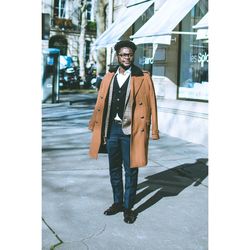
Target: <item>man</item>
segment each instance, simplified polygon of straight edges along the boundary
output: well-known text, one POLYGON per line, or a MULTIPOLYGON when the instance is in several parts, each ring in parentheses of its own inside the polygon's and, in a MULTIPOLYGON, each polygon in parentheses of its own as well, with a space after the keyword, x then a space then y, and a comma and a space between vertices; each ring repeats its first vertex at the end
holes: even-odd
POLYGON ((106 146, 108 154, 110 178, 113 194, 114 203, 111 207, 104 211, 104 215, 112 215, 123 211, 125 223, 133 223, 136 218, 136 214, 132 209, 135 202, 138 174, 138 168, 147 165, 148 157, 148 142, 152 115, 152 139, 159 139, 156 98, 153 83, 148 72, 143 71, 133 64, 134 60, 134 54, 136 50, 136 45, 130 41, 120 41, 115 45, 115 49, 119 66, 107 73, 104 77, 102 81, 93 115, 89 123, 89 129, 93 131, 89 154, 92 158, 97 158, 98 154, 106 146), (123 189, 122 170, 122 164, 125 172, 125 190, 123 189))

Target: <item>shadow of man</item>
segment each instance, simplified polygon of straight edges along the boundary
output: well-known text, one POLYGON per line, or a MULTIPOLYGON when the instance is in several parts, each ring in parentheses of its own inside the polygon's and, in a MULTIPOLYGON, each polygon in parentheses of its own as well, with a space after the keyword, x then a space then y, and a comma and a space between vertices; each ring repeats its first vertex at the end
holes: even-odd
POLYGON ((136 199, 135 203, 137 203, 154 191, 159 190, 155 194, 134 210, 137 214, 142 212, 162 199, 162 198, 170 196, 175 196, 177 195, 186 188, 194 183, 194 187, 200 185, 204 179, 208 176, 208 167, 207 165, 208 159, 203 158, 197 159, 195 163, 189 164, 184 164, 162 172, 146 177, 147 180, 139 184, 138 185, 137 190, 144 189, 136 195, 136 199))

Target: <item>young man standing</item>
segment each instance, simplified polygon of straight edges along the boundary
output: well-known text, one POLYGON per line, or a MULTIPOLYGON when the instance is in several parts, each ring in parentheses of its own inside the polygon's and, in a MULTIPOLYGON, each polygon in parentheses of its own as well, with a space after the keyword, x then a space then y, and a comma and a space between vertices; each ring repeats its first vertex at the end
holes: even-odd
POLYGON ((110 178, 113 194, 114 203, 111 207, 104 211, 104 215, 112 215, 123 211, 125 223, 133 223, 136 218, 136 214, 132 209, 135 203, 138 175, 138 167, 146 166, 148 161, 148 144, 151 121, 152 121, 152 139, 159 139, 158 123, 157 118, 157 106, 154 88, 152 80, 148 72, 143 71, 138 67, 134 65, 134 54, 136 50, 136 45, 130 41, 120 41, 115 45, 115 49, 119 65, 114 70, 110 70, 105 76, 102 81, 93 115, 89 123, 89 129, 93 132, 90 147, 89 155, 96 159, 99 153, 105 146, 108 153, 110 178), (125 172, 125 189, 123 188, 122 169, 122 164, 125 172))

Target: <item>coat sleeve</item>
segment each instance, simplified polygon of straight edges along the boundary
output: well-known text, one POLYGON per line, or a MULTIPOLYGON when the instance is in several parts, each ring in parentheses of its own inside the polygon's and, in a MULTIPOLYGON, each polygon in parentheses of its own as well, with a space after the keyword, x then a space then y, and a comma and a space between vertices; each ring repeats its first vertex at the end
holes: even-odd
POLYGON ((94 130, 95 123, 96 119, 97 112, 98 102, 100 98, 101 94, 103 90, 103 86, 104 87, 102 83, 101 86, 99 90, 97 99, 93 113, 88 125, 88 129, 92 131, 94 130))
POLYGON ((96 109, 94 109, 94 111, 88 125, 88 129, 92 131, 94 130, 95 120, 96 113, 96 109))
POLYGON ((155 96, 155 91, 154 87, 153 82, 148 72, 147 74, 146 72, 145 76, 147 81, 149 85, 149 94, 150 104, 152 119, 152 138, 153 140, 157 140, 161 138, 159 136, 158 123, 157 107, 156 94, 155 96))
POLYGON ((97 103, 96 103, 93 113, 88 125, 88 129, 92 131, 94 130, 95 123, 96 117, 96 111, 97 103))

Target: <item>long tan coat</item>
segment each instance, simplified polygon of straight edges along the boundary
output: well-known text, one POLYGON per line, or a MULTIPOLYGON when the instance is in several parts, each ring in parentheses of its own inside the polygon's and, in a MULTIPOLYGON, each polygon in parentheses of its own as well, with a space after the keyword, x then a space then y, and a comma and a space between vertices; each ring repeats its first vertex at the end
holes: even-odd
MULTIPOLYGON (((133 65, 132 70, 130 88, 130 101, 132 104, 132 116, 131 133, 130 162, 131 168, 140 167, 147 165, 148 159, 148 144, 151 121, 152 119, 152 139, 156 140, 159 139, 157 112, 157 107, 155 93, 153 83, 148 72, 142 71, 137 67, 133 65)), ((94 111, 91 119, 89 123, 89 129, 93 132, 89 153, 90 157, 97 159, 100 147, 103 141, 105 117, 105 105, 107 105, 108 93, 110 84, 115 72, 108 72, 102 81, 94 111)))

